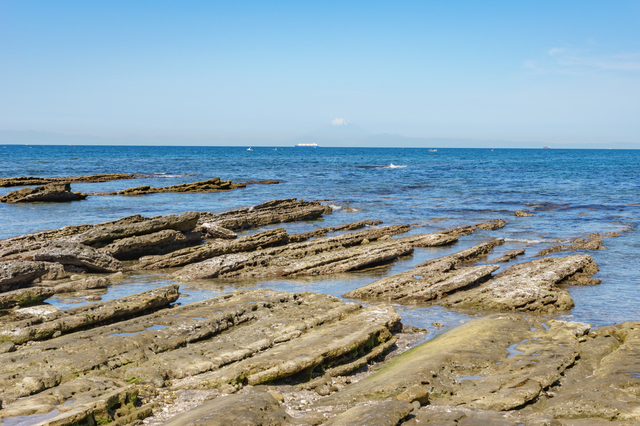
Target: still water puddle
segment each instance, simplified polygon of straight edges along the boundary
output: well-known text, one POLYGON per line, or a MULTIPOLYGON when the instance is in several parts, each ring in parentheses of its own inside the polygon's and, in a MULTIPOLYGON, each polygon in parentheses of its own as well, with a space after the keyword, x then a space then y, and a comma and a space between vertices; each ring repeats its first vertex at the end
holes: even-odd
POLYGON ((57 416, 60 413, 57 409, 45 414, 39 414, 9 418, 2 419, 2 426, 32 426, 57 416))
POLYGON ((481 379, 484 377, 482 376, 463 376, 456 380, 456 382, 460 382, 470 380, 476 380, 481 379))
POLYGON ((510 345, 507 349, 510 355, 507 358, 507 359, 519 354, 524 353, 524 351, 520 351, 516 349, 517 346, 522 343, 526 342, 528 340, 523 340, 522 342, 516 343, 512 345, 510 345))

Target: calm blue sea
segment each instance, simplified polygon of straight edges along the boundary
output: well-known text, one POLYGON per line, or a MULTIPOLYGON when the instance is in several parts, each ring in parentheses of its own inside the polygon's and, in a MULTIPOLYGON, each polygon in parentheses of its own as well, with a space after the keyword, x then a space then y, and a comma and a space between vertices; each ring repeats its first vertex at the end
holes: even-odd
MULTIPOLYGON (((71 185, 74 191, 97 192, 117 190, 142 185, 163 186, 218 177, 239 182, 271 179, 280 180, 280 185, 254 185, 232 191, 203 194, 158 194, 139 197, 93 197, 74 203, 17 205, 0 204, 0 238, 81 223, 97 223, 139 213, 148 217, 191 210, 219 212, 282 197, 324 201, 337 209, 322 220, 284 225, 289 231, 298 232, 365 219, 381 219, 386 224, 415 223, 417 233, 498 218, 509 220, 507 227, 497 231, 483 231, 467 237, 454 246, 438 249, 421 249, 387 269, 340 276, 286 280, 223 282, 214 280, 183 285, 184 303, 238 288, 268 287, 290 291, 316 291, 339 295, 387 275, 406 270, 423 261, 457 251, 496 236, 508 240, 495 254, 521 247, 528 248, 521 261, 530 260, 540 249, 595 232, 617 231, 633 227, 619 237, 603 241, 608 250, 588 252, 600 266, 601 286, 569 288, 577 307, 560 317, 600 325, 640 319, 640 240, 637 225, 640 221, 640 151, 620 150, 437 149, 393 148, 336 148, 254 147, 252 152, 245 147, 23 146, 10 145, 0 148, 0 178, 29 175, 49 177, 110 173, 134 173, 157 174, 153 179, 147 179, 71 185), (514 217, 514 210, 535 210, 536 217, 514 217), (344 212, 346 208, 357 209, 355 213, 344 212)), ((420 308, 398 307, 405 323, 432 328, 430 322, 443 322, 447 328, 467 320, 470 316, 435 307, 420 308)), ((103 295, 104 300, 168 283, 165 272, 147 275, 130 275, 103 295)), ((82 299, 56 298, 51 302, 64 308, 83 303, 82 299)), ((16 189, 0 187, 0 195, 16 189)))

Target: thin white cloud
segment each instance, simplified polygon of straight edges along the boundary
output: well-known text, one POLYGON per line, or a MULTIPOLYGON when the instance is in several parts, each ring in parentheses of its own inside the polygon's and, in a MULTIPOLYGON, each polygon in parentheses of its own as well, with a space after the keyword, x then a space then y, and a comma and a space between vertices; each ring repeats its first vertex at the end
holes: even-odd
POLYGON ((564 48, 560 48, 554 47, 548 51, 548 54, 552 56, 561 54, 565 52, 565 50, 564 48))

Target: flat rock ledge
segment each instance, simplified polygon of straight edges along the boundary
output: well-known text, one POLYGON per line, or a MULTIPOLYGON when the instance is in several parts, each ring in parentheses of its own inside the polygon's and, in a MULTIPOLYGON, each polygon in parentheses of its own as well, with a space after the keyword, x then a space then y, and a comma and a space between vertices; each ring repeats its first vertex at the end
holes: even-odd
MULTIPOLYGON (((174 391, 203 389, 227 393, 288 378, 295 381, 306 381, 330 368, 342 367, 342 375, 361 367, 356 361, 373 353, 380 355, 378 348, 389 348, 395 340, 393 333, 401 329, 400 318, 392 307, 384 305, 366 308, 354 303, 346 303, 333 296, 310 293, 288 293, 269 290, 239 291, 200 302, 180 306, 166 307, 176 295, 176 285, 112 301, 47 315, 46 319, 37 318, 8 325, 2 335, 20 342, 29 341, 0 355, 0 416, 2 420, 24 416, 36 416, 47 424, 127 424, 150 415, 157 405, 142 403, 139 395, 153 396, 166 386, 174 391), (152 307, 157 310, 151 313, 143 307, 152 307)), ((243 414, 229 408, 222 410, 226 416, 276 416, 285 420, 286 416, 273 397, 262 394, 248 399, 243 414), (272 408, 251 413, 251 407, 264 407, 265 403, 272 408)), ((223 404, 233 403, 233 399, 217 401, 223 404)))
POLYGON ((79 192, 72 192, 70 183, 60 182, 62 183, 54 183, 34 188, 26 188, 19 190, 10 192, 4 196, 0 197, 0 202, 12 204, 17 203, 40 202, 66 202, 80 200, 84 200, 87 196, 79 192))
POLYGON ((47 178, 30 176, 17 177, 0 179, 0 187, 30 186, 37 185, 44 185, 54 183, 90 183, 105 182, 119 180, 135 179, 157 177, 153 175, 135 174, 94 174, 96 175, 80 176, 58 177, 47 178))
MULTIPOLYGON (((238 188, 245 188, 249 183, 239 183, 228 180, 222 180, 218 177, 209 180, 181 184, 164 187, 152 187, 148 185, 131 188, 116 192, 95 194, 92 195, 113 195, 138 196, 159 193, 203 193, 221 191, 226 191, 238 188)), ((279 181, 264 181, 265 184, 277 184, 279 181)), ((258 184, 264 182, 251 182, 258 184)))

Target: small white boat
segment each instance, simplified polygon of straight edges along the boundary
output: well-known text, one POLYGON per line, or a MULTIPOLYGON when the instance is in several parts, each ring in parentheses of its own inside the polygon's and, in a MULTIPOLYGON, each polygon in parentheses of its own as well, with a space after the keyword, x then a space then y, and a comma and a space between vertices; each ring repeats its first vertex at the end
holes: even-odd
POLYGON ((275 151, 277 151, 277 148, 272 149, 275 151))
POLYGON ((316 148, 318 145, 315 143, 300 143, 294 146, 299 147, 311 147, 316 148))
POLYGON ((437 149, 429 149, 428 152, 437 152, 437 149))
POLYGON ((253 151, 252 147, 250 147, 246 150, 249 151, 253 151))

